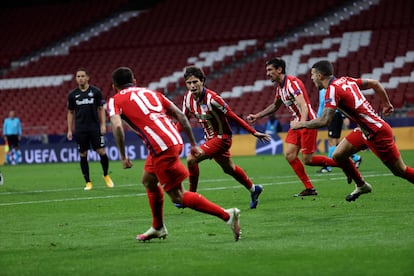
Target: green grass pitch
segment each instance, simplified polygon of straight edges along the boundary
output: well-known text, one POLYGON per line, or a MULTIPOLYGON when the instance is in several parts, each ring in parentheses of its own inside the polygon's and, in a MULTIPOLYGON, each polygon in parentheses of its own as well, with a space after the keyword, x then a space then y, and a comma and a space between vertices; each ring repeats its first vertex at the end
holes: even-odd
MULTIPOLYGON (((234 157, 234 162, 243 168, 255 183, 263 184, 264 188, 257 210, 249 210, 249 193, 229 176, 224 174, 215 162, 207 160, 200 164, 199 192, 225 208, 238 207, 241 211, 242 236, 240 241, 234 243, 232 233, 226 224, 217 218, 186 209, 176 209, 165 195, 165 223, 169 231, 168 239, 140 243, 135 240, 136 234, 146 231, 151 226, 151 216, 145 191, 140 182, 143 161, 135 160, 132 170, 123 170, 119 161, 110 162, 110 169, 115 185, 114 189, 105 188, 99 162, 90 163, 91 176, 94 186, 93 191, 83 191, 84 184, 78 163, 59 164, 4 166, 0 167, 5 179, 4 185, 0 187, 0 275, 354 275, 414 275, 414 186, 406 180, 396 177, 370 152, 362 152, 363 161, 360 169, 365 178, 373 187, 373 193, 361 196, 356 202, 347 202, 343 198, 355 188, 348 184, 341 170, 336 168, 329 174, 316 174, 317 167, 305 167, 319 193, 316 197, 294 198, 293 194, 300 192, 303 187, 283 156, 234 157)), ((414 166, 414 151, 401 151, 407 165, 414 166)))

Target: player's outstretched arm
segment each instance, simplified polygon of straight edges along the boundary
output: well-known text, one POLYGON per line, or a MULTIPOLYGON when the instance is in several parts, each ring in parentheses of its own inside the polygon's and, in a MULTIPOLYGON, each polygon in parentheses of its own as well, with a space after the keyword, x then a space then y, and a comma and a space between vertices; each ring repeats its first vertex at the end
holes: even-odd
POLYGON ((363 79, 362 82, 362 89, 373 89, 376 94, 377 95, 378 95, 381 101, 383 108, 382 112, 385 116, 389 116, 394 110, 394 108, 391 102, 385 89, 381 84, 379 81, 371 79, 363 79))
POLYGON ((133 164, 132 163, 126 156, 125 147, 125 135, 122 123, 122 119, 121 119, 120 115, 114 115, 110 117, 113 131, 114 138, 120 153, 120 155, 124 169, 131 168, 133 164))
POLYGON ((329 125, 332 119, 335 112, 335 109, 331 108, 325 108, 321 116, 309 121, 291 121, 290 126, 293 129, 307 128, 314 129, 321 128, 329 125))
POLYGON ((271 141, 271 137, 270 135, 265 133, 259 132, 256 131, 253 135, 261 141, 263 142, 267 142, 271 141))

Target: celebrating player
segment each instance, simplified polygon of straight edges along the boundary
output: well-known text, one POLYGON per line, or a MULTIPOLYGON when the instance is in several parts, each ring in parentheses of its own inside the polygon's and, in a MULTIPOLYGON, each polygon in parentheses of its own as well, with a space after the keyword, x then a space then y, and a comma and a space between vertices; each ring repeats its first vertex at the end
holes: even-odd
POLYGON ((146 190, 153 217, 152 225, 145 233, 137 235, 136 240, 144 241, 156 238, 165 238, 168 234, 164 221, 163 211, 164 201, 163 190, 168 194, 173 202, 200 212, 206 213, 220 218, 228 224, 232 230, 236 241, 238 240, 240 235, 239 217, 240 209, 234 208, 225 210, 216 204, 209 201, 201 195, 184 189, 182 182, 188 175, 188 171, 181 162, 179 157, 183 146, 183 140, 170 117, 174 117, 179 122, 191 145, 191 155, 196 156, 200 154, 200 149, 197 145, 189 122, 182 112, 169 100, 159 92, 152 91, 146 88, 136 87, 136 81, 131 70, 126 67, 120 67, 112 73, 113 88, 118 93, 109 100, 108 108, 116 143, 118 147, 124 168, 130 168, 132 164, 125 154, 125 138, 122 120, 126 122, 133 131, 143 140, 149 151, 142 176, 142 182, 146 190))
MULTIPOLYGON (((330 123, 327 128, 328 128, 328 157, 331 158, 334 151, 340 140, 342 129, 344 127, 349 127, 349 119, 344 116, 338 109, 334 115, 330 123)), ((322 114, 325 104, 325 99, 326 89, 324 88, 319 90, 319 107, 317 112, 317 116, 320 117, 322 114)), ((358 169, 362 161, 362 157, 357 154, 353 154, 351 157, 356 167, 358 169)), ((331 167, 327 166, 328 167, 323 167, 316 172, 323 173, 331 173, 331 167)))
MULTIPOLYGON (((326 88, 325 103, 325 108, 321 117, 305 122, 291 122, 291 127, 295 129, 304 128, 314 129, 329 125, 337 109, 359 126, 346 136, 338 145, 333 154, 333 159, 338 163, 342 165, 344 162, 348 162, 350 156, 358 151, 369 148, 390 170, 395 175, 404 178, 414 184, 414 169, 405 164, 398 149, 395 144, 392 129, 376 112, 361 92, 361 89, 373 89, 382 102, 383 108, 382 113, 387 116, 392 113, 394 109, 384 88, 377 80, 346 77, 336 78, 333 74, 333 67, 330 61, 322 60, 313 65, 311 71, 311 78, 317 88, 326 88)), ((346 197, 346 201, 355 201, 361 194, 370 193, 372 189, 371 185, 364 181, 358 170, 351 170, 349 174, 355 182, 356 186, 355 190, 346 197)))
MULTIPOLYGON (((276 94, 273 103, 261 111, 255 114, 250 114, 247 118, 250 122, 254 122, 258 119, 262 118, 277 111, 281 107, 282 103, 289 109, 293 116, 295 121, 306 121, 316 117, 308 98, 307 92, 301 80, 294 76, 286 75, 286 64, 284 60, 279 58, 273 58, 266 63, 266 73, 268 78, 275 83, 276 94)), ((295 195, 300 197, 307 196, 316 196, 317 192, 308 176, 302 163, 298 157, 299 151, 302 151, 302 160, 306 165, 315 166, 339 166, 332 159, 322 155, 314 156, 313 154, 316 150, 316 146, 317 130, 297 130, 289 129, 286 138, 287 147, 285 151, 285 156, 290 165, 305 187, 306 189, 295 195)))
POLYGON ((213 91, 205 87, 206 78, 203 71, 199 68, 194 66, 190 66, 185 69, 184 78, 188 91, 185 93, 183 103, 183 113, 189 118, 191 114, 196 117, 204 131, 206 142, 200 146, 201 150, 198 156, 191 155, 187 158, 190 175, 190 191, 196 191, 197 189, 199 174, 199 168, 198 163, 206 159, 214 159, 221 167, 225 173, 230 175, 246 188, 250 193, 250 209, 257 208, 259 196, 263 189, 262 185, 254 185, 243 169, 236 165, 231 158, 230 149, 232 142, 232 131, 228 118, 234 121, 253 135, 263 141, 270 141, 270 135, 264 133, 258 132, 232 111, 228 104, 218 95, 213 91))

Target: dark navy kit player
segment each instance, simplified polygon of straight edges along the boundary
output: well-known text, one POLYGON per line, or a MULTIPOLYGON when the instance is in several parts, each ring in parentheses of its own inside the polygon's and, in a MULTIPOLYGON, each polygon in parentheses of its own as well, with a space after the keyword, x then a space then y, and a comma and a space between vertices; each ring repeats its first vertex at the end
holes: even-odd
POLYGON ((84 190, 91 190, 93 186, 90 177, 88 159, 88 150, 91 148, 99 154, 105 183, 108 188, 113 188, 114 184, 108 173, 109 165, 109 160, 106 153, 105 148, 104 134, 106 133, 106 116, 104 106, 104 102, 101 90, 95 86, 89 85, 89 72, 84 68, 79 68, 76 72, 75 76, 78 87, 73 90, 69 93, 67 105, 68 109, 67 118, 68 129, 67 136, 67 140, 72 140, 74 136, 80 153, 80 163, 81 171, 85 180, 85 185, 84 190), (73 127, 75 130, 75 136, 72 131, 73 127))

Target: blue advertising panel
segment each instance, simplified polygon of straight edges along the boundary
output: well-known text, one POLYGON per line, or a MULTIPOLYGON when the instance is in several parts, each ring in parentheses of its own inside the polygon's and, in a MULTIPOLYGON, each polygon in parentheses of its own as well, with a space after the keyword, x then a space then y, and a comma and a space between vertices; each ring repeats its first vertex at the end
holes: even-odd
MULTIPOLYGON (((41 144, 23 145, 20 147, 21 153, 22 164, 60 163, 75 162, 79 162, 79 155, 77 146, 75 142, 63 142, 65 143, 45 144, 41 144)), ((141 159, 145 159, 148 154, 148 150, 141 140, 136 138, 137 139, 129 139, 126 143, 126 152, 128 157, 132 160, 141 159)), ((283 154, 283 143, 277 135, 268 143, 257 141, 256 146, 256 155, 265 154, 283 154)), ((110 160, 120 160, 119 152, 113 139, 111 137, 106 139, 106 152, 110 160)), ((98 154, 91 149, 88 154, 88 160, 93 161, 99 161, 100 159, 98 154)), ((186 141, 183 148, 181 155, 182 158, 187 156, 192 146, 186 141)), ((199 143, 203 143, 205 140, 199 140, 199 143)))

